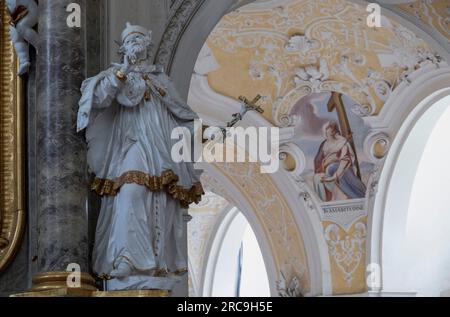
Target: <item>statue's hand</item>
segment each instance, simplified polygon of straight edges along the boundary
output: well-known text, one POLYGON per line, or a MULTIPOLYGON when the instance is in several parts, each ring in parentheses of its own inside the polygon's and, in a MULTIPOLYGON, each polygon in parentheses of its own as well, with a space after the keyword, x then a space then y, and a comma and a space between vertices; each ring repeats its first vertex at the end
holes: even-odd
POLYGON ((77 124, 77 132, 79 132, 83 130, 88 126, 89 122, 89 115, 87 112, 81 111, 78 113, 77 124))
POLYGON ((124 58, 124 63, 123 63, 121 68, 120 70, 123 74, 127 75, 129 74, 131 70, 131 66, 130 59, 126 54, 124 58))
POLYGON ((85 106, 81 106, 78 112, 77 123, 77 132, 79 132, 87 127, 89 123, 91 109, 90 108, 85 106))
POLYGON ((116 67, 119 71, 125 75, 128 75, 132 69, 131 64, 128 57, 125 56, 124 61, 124 63, 112 63, 112 66, 116 67))

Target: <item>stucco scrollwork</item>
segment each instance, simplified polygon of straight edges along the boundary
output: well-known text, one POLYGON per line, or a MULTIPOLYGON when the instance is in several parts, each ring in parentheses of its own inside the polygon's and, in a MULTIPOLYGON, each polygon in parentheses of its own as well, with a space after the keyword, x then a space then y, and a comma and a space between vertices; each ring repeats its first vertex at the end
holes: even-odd
POLYGON ((380 163, 385 159, 391 145, 391 139, 389 135, 384 132, 373 132, 367 136, 364 142, 364 151, 367 156, 375 163, 380 163))
POLYGON ((354 229, 352 232, 344 231, 337 224, 330 224, 325 229, 325 236, 329 249, 330 255, 343 274, 346 282, 349 287, 351 286, 354 278, 354 274, 359 267, 361 262, 363 262, 365 258, 367 227, 363 222, 358 222, 354 225, 354 229))
POLYGON ((302 97, 313 93, 335 91, 347 96, 356 102, 351 110, 360 117, 377 116, 391 95, 411 70, 420 68, 426 63, 439 64, 439 59, 430 47, 412 32, 394 21, 386 20, 386 26, 376 32, 368 29, 364 19, 355 19, 355 16, 366 16, 365 7, 346 1, 327 0, 323 1, 297 0, 284 2, 278 6, 266 8, 242 8, 225 16, 211 34, 207 43, 221 68, 208 74, 208 80, 212 89, 227 96, 233 97, 242 92, 242 87, 246 87, 246 95, 258 93, 267 96, 267 102, 263 103, 263 108, 272 108, 272 112, 266 110, 266 118, 276 125, 283 127, 295 125, 296 119, 289 115, 292 109, 302 97), (240 79, 239 84, 230 84, 237 75, 240 79), (236 64, 236 56, 245 57, 236 64))

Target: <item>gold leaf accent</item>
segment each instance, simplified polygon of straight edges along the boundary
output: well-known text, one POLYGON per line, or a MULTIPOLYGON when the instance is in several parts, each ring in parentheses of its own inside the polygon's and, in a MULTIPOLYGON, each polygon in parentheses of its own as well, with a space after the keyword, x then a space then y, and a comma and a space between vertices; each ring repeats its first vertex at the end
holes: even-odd
POLYGON ((91 189, 101 196, 116 196, 120 190, 120 188, 126 184, 135 184, 147 187, 150 191, 155 192, 164 190, 175 199, 180 201, 182 207, 187 209, 190 204, 194 203, 198 204, 201 200, 202 195, 204 195, 204 191, 201 183, 195 183, 191 188, 187 188, 177 185, 179 178, 173 171, 169 170, 162 173, 161 176, 153 176, 140 171, 129 171, 114 180, 96 178, 93 183, 91 189))
POLYGON ((0 0, 0 15, 1 19, 0 28, 0 145, 0 260, 0 271, 6 268, 18 250, 24 230, 25 221, 24 198, 24 168, 23 164, 24 142, 23 136, 24 122, 23 104, 24 96, 23 84, 21 78, 16 75, 18 63, 9 35, 9 16, 4 0, 0 0))

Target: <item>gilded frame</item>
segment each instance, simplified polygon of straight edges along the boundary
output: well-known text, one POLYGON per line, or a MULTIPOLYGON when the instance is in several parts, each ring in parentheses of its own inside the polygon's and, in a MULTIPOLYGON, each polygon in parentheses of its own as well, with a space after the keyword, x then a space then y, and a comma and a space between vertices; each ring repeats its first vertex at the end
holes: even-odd
POLYGON ((12 44, 9 37, 9 23, 5 4, 5 0, 0 0, 0 18, 1 22, 0 29, 0 272, 6 268, 12 261, 20 246, 25 227, 25 199, 24 190, 25 186, 24 177, 24 114, 24 95, 23 80, 17 75, 17 61, 12 44))

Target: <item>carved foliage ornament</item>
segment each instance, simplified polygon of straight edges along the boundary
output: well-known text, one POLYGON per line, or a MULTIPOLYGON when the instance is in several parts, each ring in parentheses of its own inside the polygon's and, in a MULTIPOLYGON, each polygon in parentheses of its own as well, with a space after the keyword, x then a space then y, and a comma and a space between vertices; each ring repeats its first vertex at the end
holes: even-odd
POLYGON ((1 18, 0 29, 0 139, 1 145, 0 150, 0 267, 0 272, 11 262, 18 249, 23 234, 25 219, 24 202, 23 161, 22 156, 23 150, 22 125, 23 121, 22 100, 23 92, 21 79, 16 76, 18 64, 12 44, 9 38, 9 28, 4 0, 0 0, 0 14, 1 18))
POLYGON ((287 279, 284 273, 282 272, 279 274, 281 275, 281 279, 275 284, 277 284, 277 288, 278 294, 280 297, 304 297, 302 293, 300 280, 302 279, 297 276, 293 276, 291 279, 287 279))

